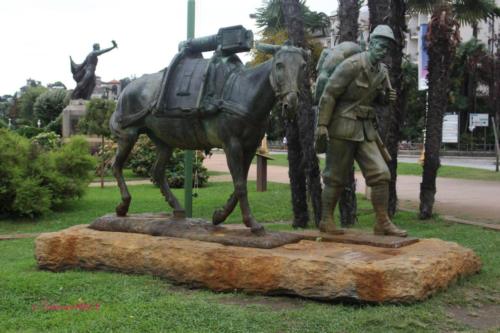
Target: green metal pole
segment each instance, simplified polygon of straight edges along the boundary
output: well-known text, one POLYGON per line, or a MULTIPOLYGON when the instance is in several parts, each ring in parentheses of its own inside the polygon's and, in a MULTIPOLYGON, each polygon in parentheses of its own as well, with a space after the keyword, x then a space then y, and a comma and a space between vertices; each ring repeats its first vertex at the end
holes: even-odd
MULTIPOLYGON (((185 197, 184 204, 186 215, 186 217, 192 217, 192 187, 193 179, 192 175, 193 173, 193 162, 192 164, 194 153, 192 150, 185 150, 184 169, 185 175, 184 189, 184 193, 185 197)), ((187 38, 194 38, 195 30, 195 0, 188 0, 187 3, 188 14, 187 15, 187 38)))

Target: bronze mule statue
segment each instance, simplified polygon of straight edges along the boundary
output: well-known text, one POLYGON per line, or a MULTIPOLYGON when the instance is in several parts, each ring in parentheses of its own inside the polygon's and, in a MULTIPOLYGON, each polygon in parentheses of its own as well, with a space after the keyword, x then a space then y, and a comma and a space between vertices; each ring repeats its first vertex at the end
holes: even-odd
MULTIPOLYGON (((153 168, 153 176, 166 200, 173 209, 175 215, 182 215, 184 210, 169 188, 164 175, 167 162, 170 158, 174 147, 192 150, 207 150, 215 147, 224 149, 235 190, 222 208, 215 210, 213 217, 213 224, 222 223, 234 209, 239 201, 242 214, 243 223, 257 234, 263 233, 265 228, 252 216, 247 193, 247 178, 252 159, 265 133, 271 108, 279 101, 287 114, 294 114, 297 105, 299 82, 305 78, 308 56, 308 51, 288 45, 280 46, 264 44, 258 44, 256 49, 274 55, 270 60, 253 68, 245 68, 235 75, 232 87, 224 96, 224 100, 237 101, 237 107, 231 107, 234 103, 220 103, 220 111, 215 113, 202 110, 195 110, 196 117, 169 117, 161 116, 158 110, 154 110, 162 85, 162 72, 146 75, 130 83, 121 94, 115 111, 110 119, 110 127, 118 142, 118 147, 113 165, 113 172, 120 189, 122 201, 116 208, 117 216, 125 216, 128 211, 131 198, 121 170, 139 135, 144 133, 150 137, 157 147, 157 159, 153 168), (122 119, 134 119, 127 123, 122 119)), ((181 110, 189 114, 191 110, 181 110)))

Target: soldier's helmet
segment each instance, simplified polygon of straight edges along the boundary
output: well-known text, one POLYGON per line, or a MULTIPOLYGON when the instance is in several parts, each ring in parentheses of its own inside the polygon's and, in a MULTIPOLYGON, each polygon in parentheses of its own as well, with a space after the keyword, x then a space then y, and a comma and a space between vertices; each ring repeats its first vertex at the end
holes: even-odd
POLYGON ((392 29, 387 25, 377 25, 370 35, 370 39, 372 39, 376 37, 380 37, 389 39, 394 42, 396 42, 392 29))

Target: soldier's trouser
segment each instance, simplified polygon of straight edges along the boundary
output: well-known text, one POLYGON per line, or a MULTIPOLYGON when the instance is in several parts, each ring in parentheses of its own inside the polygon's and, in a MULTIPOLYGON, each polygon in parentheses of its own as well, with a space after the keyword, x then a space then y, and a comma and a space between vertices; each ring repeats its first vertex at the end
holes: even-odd
POLYGON ((373 186, 390 182, 390 173, 386 163, 383 158, 375 142, 373 141, 364 141, 360 142, 338 139, 334 138, 330 138, 327 146, 326 159, 326 165, 323 171, 323 181, 325 186, 338 187, 343 187, 347 185, 349 174, 355 160, 356 160, 362 172, 368 186, 373 186))

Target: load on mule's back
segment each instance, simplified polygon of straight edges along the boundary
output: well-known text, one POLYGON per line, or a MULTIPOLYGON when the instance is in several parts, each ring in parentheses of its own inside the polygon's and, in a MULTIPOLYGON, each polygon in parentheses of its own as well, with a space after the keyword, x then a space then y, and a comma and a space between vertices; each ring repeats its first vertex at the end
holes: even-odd
POLYGON ((129 84, 120 96, 116 110, 110 120, 110 128, 118 140, 118 147, 113 166, 113 171, 120 189, 122 200, 116 209, 118 216, 127 215, 131 197, 122 174, 123 166, 139 135, 147 134, 157 146, 157 159, 153 169, 153 176, 166 200, 174 211, 174 215, 183 216, 184 210, 169 188, 165 178, 165 168, 174 148, 191 149, 207 149, 218 147, 224 149, 233 181, 234 191, 222 208, 216 210, 213 215, 214 225, 223 222, 239 202, 244 224, 257 234, 264 230, 252 215, 247 194, 247 175, 252 160, 266 129, 269 113, 278 100, 286 112, 294 112, 297 104, 299 82, 304 79, 309 52, 289 45, 282 46, 258 44, 257 49, 275 55, 270 60, 253 68, 245 68, 234 52, 249 50, 253 43, 253 34, 240 26, 220 29, 217 35, 187 41, 180 44, 180 51, 165 71, 143 76, 129 84), (214 56, 208 60, 201 55, 208 48, 215 48, 214 56))

